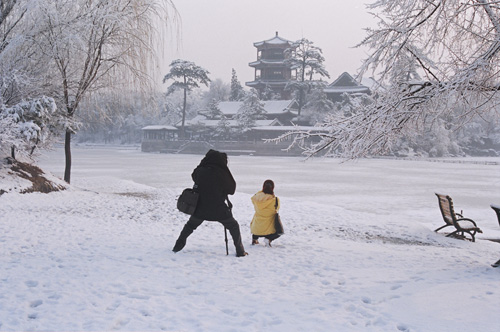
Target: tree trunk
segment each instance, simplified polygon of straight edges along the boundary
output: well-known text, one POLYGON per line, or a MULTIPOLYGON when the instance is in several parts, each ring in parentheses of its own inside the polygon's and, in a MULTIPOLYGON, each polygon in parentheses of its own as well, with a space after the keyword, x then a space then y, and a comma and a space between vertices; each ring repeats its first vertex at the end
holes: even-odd
POLYGON ((70 145, 71 141, 71 131, 67 128, 65 135, 65 162, 66 160, 65 168, 64 179, 68 184, 70 183, 71 171, 71 149, 70 145))
POLYGON ((299 89, 299 95, 298 108, 298 112, 297 116, 300 117, 302 108, 303 107, 304 93, 304 92, 302 85, 299 89))
POLYGON ((300 81, 302 83, 299 88, 299 98, 298 113, 298 117, 300 117, 304 101, 304 89, 303 85, 305 81, 306 59, 305 57, 303 60, 302 58, 302 67, 300 81))
POLYGON ((183 107, 182 118, 181 135, 182 139, 186 138, 185 137, 185 123, 186 113, 187 95, 187 90, 185 87, 184 92, 183 107))

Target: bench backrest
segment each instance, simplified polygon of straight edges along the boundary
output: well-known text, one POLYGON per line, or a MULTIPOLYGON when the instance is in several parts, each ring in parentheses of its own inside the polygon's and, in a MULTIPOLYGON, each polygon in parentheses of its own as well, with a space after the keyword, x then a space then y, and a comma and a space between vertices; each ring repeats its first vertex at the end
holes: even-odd
POLYGON ((490 205, 493 210, 494 210, 497 215, 497 218, 500 226, 500 206, 492 204, 490 205))
POLYGON ((438 198, 440 210, 442 214, 443 218, 446 223, 450 225, 454 225, 454 222, 456 222, 456 214, 455 214, 452 200, 450 196, 436 193, 436 195, 438 198))

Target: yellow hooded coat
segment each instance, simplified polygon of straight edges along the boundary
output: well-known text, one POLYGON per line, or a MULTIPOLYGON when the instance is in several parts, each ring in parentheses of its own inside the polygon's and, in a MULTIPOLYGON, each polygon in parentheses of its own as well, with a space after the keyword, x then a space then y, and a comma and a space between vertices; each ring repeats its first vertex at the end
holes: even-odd
MULTIPOLYGON (((258 191, 251 199, 255 209, 255 213, 250 226, 251 232, 254 235, 258 235, 262 236, 272 234, 276 232, 274 225, 274 217, 276 213, 275 204, 277 198, 273 195, 258 191)), ((277 208, 279 211, 280 203, 278 198, 278 206, 277 208)))

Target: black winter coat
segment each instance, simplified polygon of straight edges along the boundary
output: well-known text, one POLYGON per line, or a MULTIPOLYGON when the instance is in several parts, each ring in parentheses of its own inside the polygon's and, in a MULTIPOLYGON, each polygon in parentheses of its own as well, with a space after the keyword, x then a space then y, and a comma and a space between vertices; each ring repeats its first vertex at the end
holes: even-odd
POLYGON ((202 160, 196 169, 192 172, 192 179, 198 187, 198 191, 200 194, 197 206, 193 215, 200 219, 214 221, 227 219, 232 217, 231 209, 225 203, 227 195, 233 195, 236 188, 236 183, 232 175, 227 166, 227 155, 218 151, 210 150, 202 160))

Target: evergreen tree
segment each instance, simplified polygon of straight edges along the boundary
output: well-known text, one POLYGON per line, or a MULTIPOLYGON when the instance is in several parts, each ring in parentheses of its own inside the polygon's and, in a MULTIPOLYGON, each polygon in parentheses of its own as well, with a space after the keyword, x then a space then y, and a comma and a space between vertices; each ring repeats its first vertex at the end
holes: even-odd
POLYGON ((208 104, 206 110, 200 113, 205 116, 209 119, 221 119, 222 115, 222 113, 220 110, 219 105, 219 101, 215 99, 212 99, 208 104))
POLYGON ((261 100, 267 101, 268 100, 280 100, 281 98, 280 94, 274 92, 268 84, 267 83, 264 89, 261 93, 261 100))
POLYGON ((323 64, 325 59, 322 55, 322 49, 313 45, 313 42, 307 39, 303 38, 293 43, 291 47, 285 50, 286 64, 290 66, 292 70, 296 70, 297 76, 297 80, 289 83, 286 88, 289 89, 296 90, 298 95, 298 116, 300 116, 301 110, 305 103, 306 93, 309 93, 314 83, 313 79, 316 74, 322 77, 330 77, 323 64))
POLYGON ((311 123, 311 124, 315 124, 324 120, 325 116, 333 110, 335 106, 333 102, 328 99, 327 95, 324 91, 325 83, 315 85, 311 91, 309 96, 308 101, 304 106, 304 110, 308 113, 311 123))
POLYGON ((228 119, 223 115, 222 115, 215 129, 215 136, 223 140, 227 139, 230 137, 231 133, 231 127, 230 127, 228 119))
POLYGON ((236 72, 233 67, 232 72, 231 82, 230 91, 230 95, 229 100, 232 101, 240 101, 245 95, 243 88, 240 83, 237 77, 236 72))
POLYGON ((241 107, 238 111, 235 117, 236 119, 241 133, 244 133, 250 129, 255 126, 255 120, 264 118, 265 111, 263 102, 259 99, 258 93, 255 89, 251 89, 246 95, 243 101, 243 105, 241 107))
POLYGON ((167 95, 172 93, 177 90, 183 90, 183 104, 182 115, 181 136, 184 137, 185 133, 186 103, 187 105, 187 93, 191 91, 195 88, 199 88, 199 84, 203 84, 207 86, 211 80, 208 77, 209 72, 208 71, 192 62, 184 60, 176 59, 170 65, 170 72, 164 77, 163 82, 164 83, 169 80, 175 80, 168 88, 167 95))

